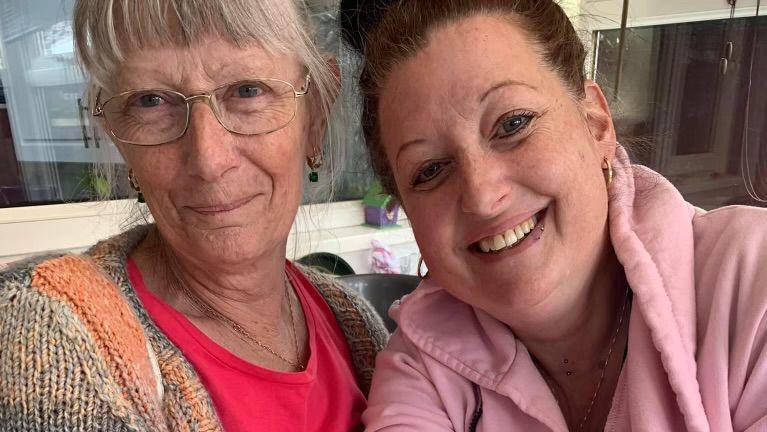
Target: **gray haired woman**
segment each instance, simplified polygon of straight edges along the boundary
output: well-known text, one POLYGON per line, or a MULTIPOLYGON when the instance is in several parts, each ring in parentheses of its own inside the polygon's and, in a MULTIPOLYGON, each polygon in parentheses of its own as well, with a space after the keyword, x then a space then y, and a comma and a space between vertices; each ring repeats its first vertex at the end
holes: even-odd
POLYGON ((139 227, 95 246, 85 254, 38 258, 15 266, 0 275, 0 428, 4 431, 66 430, 175 431, 345 431, 358 428, 375 356, 387 339, 381 322, 364 302, 328 279, 285 260, 287 238, 300 202, 305 160, 314 174, 322 161, 322 140, 338 82, 333 61, 327 61, 313 44, 305 5, 300 0, 174 0, 170 1, 77 0, 74 23, 79 58, 92 83, 92 114, 117 146, 129 168, 130 185, 144 198, 156 224, 139 227))

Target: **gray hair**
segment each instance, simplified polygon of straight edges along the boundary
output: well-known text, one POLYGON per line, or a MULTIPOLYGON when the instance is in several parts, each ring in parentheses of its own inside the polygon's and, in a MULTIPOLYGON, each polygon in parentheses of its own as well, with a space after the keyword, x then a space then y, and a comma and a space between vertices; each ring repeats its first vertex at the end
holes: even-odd
MULTIPOLYGON (((131 52, 144 48, 168 46, 189 46, 207 35, 216 34, 241 47, 257 44, 272 53, 294 55, 307 67, 319 95, 319 106, 327 122, 326 141, 330 141, 327 157, 332 177, 339 168, 333 162, 342 160, 343 148, 337 142, 339 135, 331 119, 340 112, 333 105, 339 85, 338 80, 317 44, 310 19, 310 12, 303 0, 77 0, 74 9, 74 31, 76 50, 79 62, 89 81, 91 104, 96 88, 110 88, 116 71, 131 52)), ((110 181, 115 182, 114 173, 102 171, 110 181)), ((320 151, 322 143, 316 143, 320 151)))

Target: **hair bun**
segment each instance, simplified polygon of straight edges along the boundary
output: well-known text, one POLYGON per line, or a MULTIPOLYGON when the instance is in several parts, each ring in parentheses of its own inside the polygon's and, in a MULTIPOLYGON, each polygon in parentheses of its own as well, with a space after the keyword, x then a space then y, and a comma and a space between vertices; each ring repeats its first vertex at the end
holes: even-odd
POLYGON ((343 37, 346 43, 361 53, 364 48, 364 41, 368 33, 373 30, 382 18, 387 8, 398 0, 341 0, 340 4, 339 15, 343 37))

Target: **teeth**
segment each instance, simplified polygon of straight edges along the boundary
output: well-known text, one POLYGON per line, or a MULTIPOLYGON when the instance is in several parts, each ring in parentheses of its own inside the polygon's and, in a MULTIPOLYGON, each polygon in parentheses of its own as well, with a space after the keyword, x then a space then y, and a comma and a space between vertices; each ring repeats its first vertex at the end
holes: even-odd
POLYGON ((505 233, 504 236, 505 243, 509 246, 514 245, 518 240, 518 238, 514 232, 510 230, 505 233))
POLYGON ((518 239, 524 237, 525 233, 520 224, 520 226, 514 227, 514 231, 518 239))
POLYGON ((492 250, 497 251, 504 249, 506 247, 506 243, 503 236, 501 235, 496 235, 493 239, 494 244, 492 250))
POLYGON ((493 251, 499 251, 514 245, 523 239, 527 234, 531 232, 538 222, 536 216, 534 216, 519 225, 509 230, 502 235, 497 235, 483 239, 478 243, 481 251, 486 253, 493 251))

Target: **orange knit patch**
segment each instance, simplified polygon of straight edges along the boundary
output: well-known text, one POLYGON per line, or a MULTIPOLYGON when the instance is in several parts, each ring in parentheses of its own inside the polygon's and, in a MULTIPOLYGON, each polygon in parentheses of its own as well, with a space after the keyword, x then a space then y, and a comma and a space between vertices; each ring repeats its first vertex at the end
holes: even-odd
MULTIPOLYGON (((209 405, 205 403, 204 397, 201 397, 204 392, 201 383, 189 376, 188 370, 184 365, 181 357, 173 357, 161 362, 162 376, 170 383, 176 386, 181 396, 188 404, 191 409, 190 414, 197 420, 201 431, 220 431, 218 422, 214 420, 216 417, 215 413, 209 412, 209 405)), ((181 425, 175 425, 178 427, 184 427, 181 425)))
POLYGON ((87 259, 79 256, 64 256, 41 263, 33 272, 32 285, 41 292, 67 304, 84 324, 98 346, 100 356, 106 359, 114 376, 118 381, 127 399, 133 401, 144 418, 153 422, 160 420, 157 403, 154 399, 155 380, 147 351, 147 341, 136 315, 114 284, 87 259))

